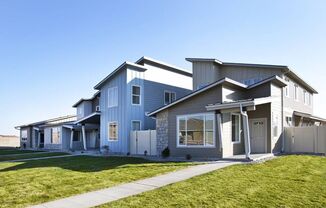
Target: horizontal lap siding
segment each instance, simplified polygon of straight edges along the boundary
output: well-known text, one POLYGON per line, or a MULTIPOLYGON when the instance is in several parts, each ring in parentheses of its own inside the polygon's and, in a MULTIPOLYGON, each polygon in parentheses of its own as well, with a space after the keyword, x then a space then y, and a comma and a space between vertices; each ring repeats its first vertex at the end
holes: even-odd
POLYGON ((272 137, 271 144, 271 148, 272 152, 280 152, 282 147, 283 128, 282 123, 283 125, 282 108, 282 89, 272 84, 271 87, 271 96, 276 97, 271 104, 271 109, 272 115, 271 119, 272 119, 271 123, 272 125, 271 127, 272 129, 271 134, 272 132, 271 139, 272 137), (273 117, 277 116, 277 127, 278 129, 277 134, 275 137, 273 134, 273 117))
POLYGON ((221 153, 218 149, 218 139, 217 128, 216 131, 215 140, 216 148, 176 148, 177 138, 177 124, 176 117, 179 115, 192 114, 203 113, 207 113, 205 105, 214 103, 221 102, 221 85, 213 88, 191 98, 184 102, 178 104, 173 107, 169 108, 168 115, 168 145, 171 152, 171 156, 184 157, 187 153, 195 157, 221 157, 221 153))

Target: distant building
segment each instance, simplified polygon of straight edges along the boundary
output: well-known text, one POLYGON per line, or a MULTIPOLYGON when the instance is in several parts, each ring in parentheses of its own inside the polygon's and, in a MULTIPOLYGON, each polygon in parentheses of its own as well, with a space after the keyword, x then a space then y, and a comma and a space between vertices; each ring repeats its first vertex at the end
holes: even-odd
POLYGON ((20 145, 20 141, 19 137, 12 135, 0 135, 0 148, 3 147, 19 147, 20 145))

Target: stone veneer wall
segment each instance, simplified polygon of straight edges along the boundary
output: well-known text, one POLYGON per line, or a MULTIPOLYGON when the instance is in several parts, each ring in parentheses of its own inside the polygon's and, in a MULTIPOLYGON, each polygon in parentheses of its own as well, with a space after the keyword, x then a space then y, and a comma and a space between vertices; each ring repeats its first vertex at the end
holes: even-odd
POLYGON ((166 110, 157 114, 156 118, 157 144, 157 155, 160 156, 161 156, 161 152, 168 146, 168 111, 166 110))

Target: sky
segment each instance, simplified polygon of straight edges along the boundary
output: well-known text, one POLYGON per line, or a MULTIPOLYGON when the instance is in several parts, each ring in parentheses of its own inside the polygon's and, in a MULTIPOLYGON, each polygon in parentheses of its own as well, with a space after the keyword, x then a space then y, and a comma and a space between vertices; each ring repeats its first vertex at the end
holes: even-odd
POLYGON ((216 58, 223 61, 288 65, 320 93, 314 96, 314 114, 326 118, 326 89, 324 81, 326 73, 326 1, 274 0, 269 1, 237 0, 232 1, 176 0, 120 0, 114 1, 84 0, 0 0, 0 134, 20 134, 13 126, 75 113, 75 109, 71 106, 82 97, 91 97, 94 92, 94 86, 124 61, 135 61, 145 55, 190 70, 192 65, 184 59, 188 57, 197 57, 216 58))

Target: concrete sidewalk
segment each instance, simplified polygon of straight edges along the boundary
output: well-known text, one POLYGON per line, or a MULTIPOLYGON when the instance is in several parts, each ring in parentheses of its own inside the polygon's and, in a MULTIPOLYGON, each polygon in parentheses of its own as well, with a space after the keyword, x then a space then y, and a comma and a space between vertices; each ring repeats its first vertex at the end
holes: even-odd
POLYGON ((96 191, 86 193, 45 203, 40 205, 30 206, 33 208, 87 208, 96 206, 117 200, 130 196, 138 194, 165 186, 174 183, 186 180, 195 176, 201 175, 212 171, 236 164, 240 164, 242 162, 228 161, 217 161, 201 165, 191 166, 191 167, 162 175, 150 178, 140 180, 96 191))

